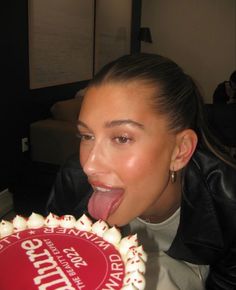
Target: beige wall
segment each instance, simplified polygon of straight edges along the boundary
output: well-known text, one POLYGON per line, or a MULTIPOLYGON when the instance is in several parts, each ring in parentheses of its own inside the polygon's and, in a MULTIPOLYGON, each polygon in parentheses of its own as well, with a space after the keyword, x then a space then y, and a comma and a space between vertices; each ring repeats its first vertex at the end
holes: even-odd
POLYGON ((236 0, 142 0, 142 26, 150 26, 153 39, 153 44, 146 43, 142 43, 142 52, 152 52, 161 54, 170 57, 183 67, 185 71, 191 75, 198 83, 201 89, 206 102, 211 104, 212 100, 212 94, 217 84, 222 81, 228 79, 229 75, 236 67, 236 0))
POLYGON ((97 0, 96 5, 96 24, 95 57, 95 73, 105 64, 121 56, 130 52, 130 40, 131 20, 132 0, 97 0))
POLYGON ((30 70, 30 88, 33 89, 70 83, 90 79, 93 71, 93 40, 94 4, 92 0, 83 1, 83 0, 32 0, 28 1, 29 9, 29 48, 30 70))

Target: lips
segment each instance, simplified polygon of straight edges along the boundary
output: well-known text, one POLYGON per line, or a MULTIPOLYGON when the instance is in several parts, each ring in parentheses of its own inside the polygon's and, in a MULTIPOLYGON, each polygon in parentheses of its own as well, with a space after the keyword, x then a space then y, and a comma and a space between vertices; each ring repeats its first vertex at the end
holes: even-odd
POLYGON ((94 184, 92 184, 94 189, 94 192, 91 197, 88 204, 88 210, 91 215, 96 219, 100 219, 107 220, 110 214, 111 214, 117 209, 121 202, 124 191, 123 189, 119 188, 108 187, 99 185, 100 186, 94 186, 94 184))

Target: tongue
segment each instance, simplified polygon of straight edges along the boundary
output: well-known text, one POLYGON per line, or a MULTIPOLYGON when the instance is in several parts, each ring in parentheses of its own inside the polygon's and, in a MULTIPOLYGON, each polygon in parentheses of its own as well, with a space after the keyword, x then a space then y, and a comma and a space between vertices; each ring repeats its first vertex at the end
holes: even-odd
POLYGON ((116 210, 116 209, 119 205, 123 194, 123 190, 112 190, 114 191, 105 192, 97 191, 93 193, 89 201, 88 206, 88 210, 91 215, 96 219, 101 219, 106 220, 111 213, 116 210))

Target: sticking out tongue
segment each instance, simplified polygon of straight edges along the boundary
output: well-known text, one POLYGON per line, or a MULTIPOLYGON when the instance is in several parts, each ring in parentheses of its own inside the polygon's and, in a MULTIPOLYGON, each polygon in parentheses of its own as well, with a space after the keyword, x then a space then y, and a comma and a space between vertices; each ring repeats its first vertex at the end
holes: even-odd
POLYGON ((108 192, 95 191, 92 195, 89 201, 88 206, 88 210, 91 215, 96 219, 101 219, 106 220, 111 213, 114 212, 119 205, 123 194, 123 190, 119 189, 115 189, 117 190, 106 191, 108 192))

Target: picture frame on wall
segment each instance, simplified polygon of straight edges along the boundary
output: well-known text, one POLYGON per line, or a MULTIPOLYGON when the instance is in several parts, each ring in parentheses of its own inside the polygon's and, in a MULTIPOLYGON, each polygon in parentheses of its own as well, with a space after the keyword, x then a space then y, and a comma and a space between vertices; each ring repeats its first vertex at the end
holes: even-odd
POLYGON ((28 17, 29 83, 30 90, 62 85, 90 80, 97 71, 107 63, 123 55, 131 53, 139 50, 139 46, 138 33, 139 33, 141 4, 140 0, 47 0, 28 0, 28 17))
POLYGON ((93 54, 94 24, 94 0, 38 0, 28 0, 29 35, 29 77, 30 89, 35 89, 87 80, 92 78, 93 72, 93 54))

